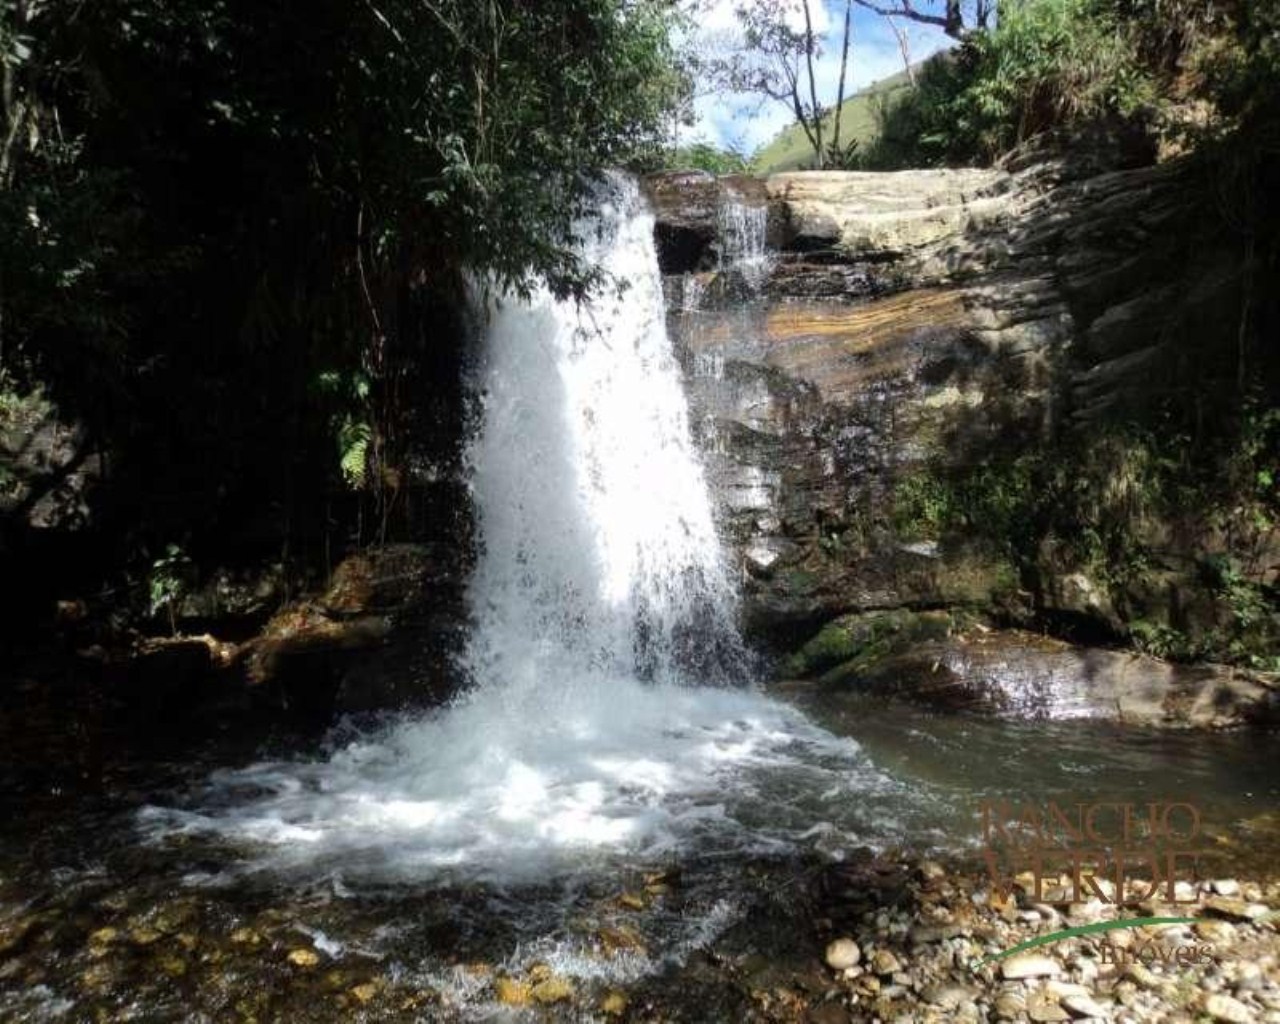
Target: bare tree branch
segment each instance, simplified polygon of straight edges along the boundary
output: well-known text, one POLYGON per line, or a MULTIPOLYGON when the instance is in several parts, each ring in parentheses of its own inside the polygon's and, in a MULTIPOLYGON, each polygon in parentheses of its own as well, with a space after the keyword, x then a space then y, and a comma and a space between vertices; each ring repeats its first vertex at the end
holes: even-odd
POLYGON ((914 7, 912 0, 899 0, 900 5, 896 7, 884 7, 870 0, 853 0, 862 7, 882 16, 889 17, 900 17, 917 22, 941 27, 947 35, 957 39, 963 38, 965 30, 961 9, 960 0, 946 0, 945 15, 930 14, 914 7))
POLYGON ((891 17, 886 19, 895 34, 904 64, 904 69, 913 88, 916 84, 916 73, 911 59, 909 38, 906 29, 891 17))

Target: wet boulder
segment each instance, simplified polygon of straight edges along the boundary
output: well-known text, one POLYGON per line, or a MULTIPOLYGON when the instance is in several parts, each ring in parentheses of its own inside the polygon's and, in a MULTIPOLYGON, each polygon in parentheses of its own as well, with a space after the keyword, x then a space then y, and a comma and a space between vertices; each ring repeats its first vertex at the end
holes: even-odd
POLYGON ((1020 630, 972 630, 911 642, 898 640, 899 634, 883 635, 860 648, 858 654, 821 675, 824 686, 900 698, 943 710, 1022 719, 1100 719, 1130 725, 1172 728, 1227 728, 1244 725, 1274 726, 1280 719, 1280 680, 1265 674, 1213 664, 1182 665, 1130 652, 1073 645, 1020 630))

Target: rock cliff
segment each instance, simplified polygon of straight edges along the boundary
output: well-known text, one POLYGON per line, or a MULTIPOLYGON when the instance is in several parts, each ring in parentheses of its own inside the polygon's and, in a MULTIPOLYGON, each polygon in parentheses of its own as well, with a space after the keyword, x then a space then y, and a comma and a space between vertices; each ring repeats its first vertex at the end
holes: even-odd
MULTIPOLYGON (((682 173, 649 179, 672 332, 683 364, 718 506, 743 576, 747 627, 758 638, 791 650, 836 616, 884 609, 965 607, 1010 623, 1065 626, 1093 639, 1119 639, 1138 618, 1207 631, 1226 613, 1201 579, 1201 562, 1228 543, 1201 525, 1143 522, 1145 549, 1155 554, 1140 580, 1101 579, 1053 535, 1036 537, 1035 557, 1020 556, 988 531, 950 529, 930 507, 937 476, 986 473, 1007 454, 1085 445, 1112 424, 1138 419, 1183 388, 1212 416, 1214 395, 1230 391, 1231 361, 1211 357, 1234 336, 1244 295, 1245 255, 1240 241, 1207 206, 1205 169, 1185 161, 1133 168, 1026 152, 995 168, 874 173, 820 172, 780 174, 761 181, 682 173), (745 268, 743 240, 724 230, 738 207, 751 208, 771 254, 767 272, 745 268)), ((1274 544, 1248 564, 1255 580, 1274 584, 1280 555, 1274 544)))

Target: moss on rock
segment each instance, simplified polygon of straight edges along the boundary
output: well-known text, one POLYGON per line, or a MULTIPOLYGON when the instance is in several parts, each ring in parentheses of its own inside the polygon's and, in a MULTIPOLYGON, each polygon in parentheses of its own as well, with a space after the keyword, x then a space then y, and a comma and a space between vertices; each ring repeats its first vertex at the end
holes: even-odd
POLYGON ((784 666, 787 676, 802 678, 817 676, 828 670, 864 659, 873 659, 909 643, 948 636, 957 627, 956 618, 948 611, 916 611, 896 609, 846 615, 830 622, 788 659, 784 666))

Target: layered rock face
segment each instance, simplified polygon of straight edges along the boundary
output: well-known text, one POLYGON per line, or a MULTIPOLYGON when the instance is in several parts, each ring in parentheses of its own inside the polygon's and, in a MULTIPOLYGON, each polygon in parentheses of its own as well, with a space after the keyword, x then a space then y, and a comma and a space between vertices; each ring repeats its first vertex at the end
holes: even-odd
POLYGON ((1039 159, 1029 153, 1001 168, 872 173, 811 172, 776 175, 764 181, 685 174, 656 177, 648 182, 667 291, 670 329, 682 358, 719 510, 743 574, 747 625, 756 638, 792 650, 837 615, 888 609, 968 606, 1024 623, 1057 611, 1106 630, 1117 623, 1116 601, 1138 602, 1128 615, 1170 616, 1186 605, 1197 553, 1182 538, 1152 537, 1173 582, 1144 596, 1118 595, 1048 549, 1034 579, 1001 548, 929 529, 927 515, 908 522, 893 512, 925 473, 978 471, 1003 451, 1086 437, 1109 417, 1137 415, 1179 374, 1215 371, 1205 355, 1232 330, 1242 297, 1242 249, 1229 232, 1191 228, 1204 186, 1185 162, 1101 171, 1094 160, 1039 159), (744 223, 761 237, 744 239, 744 223), (770 252, 762 269, 760 243, 770 252))

